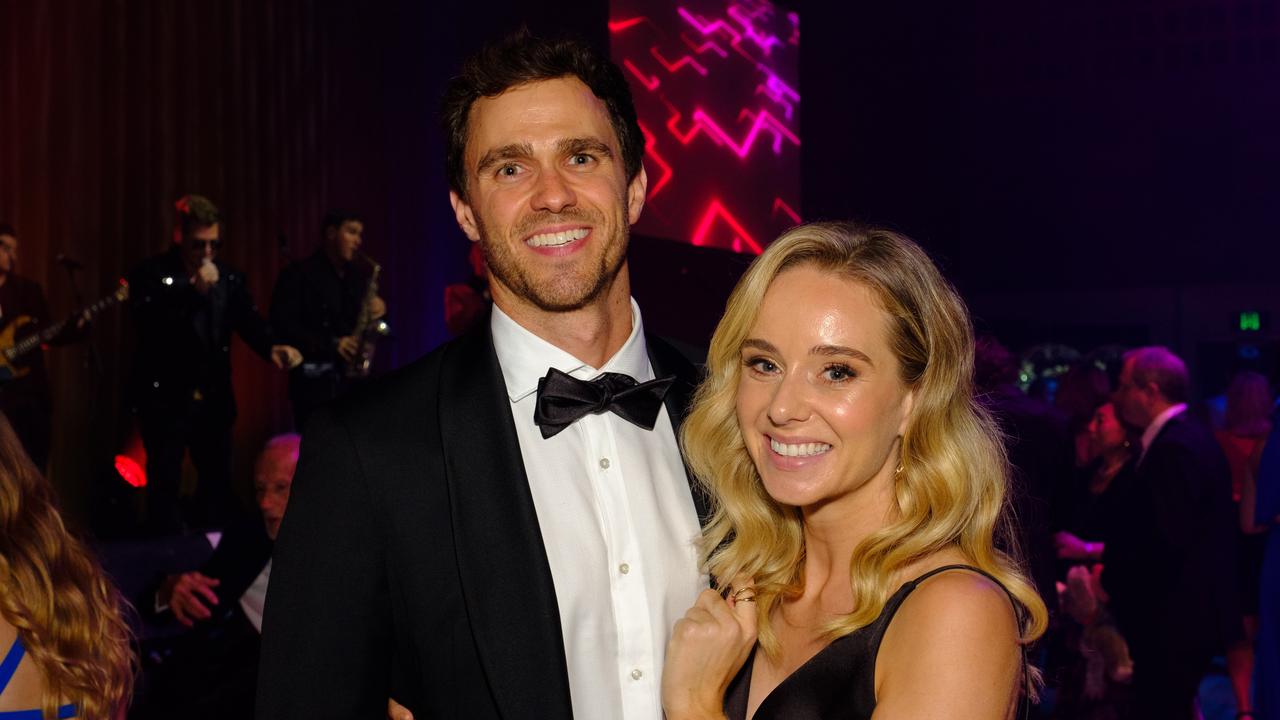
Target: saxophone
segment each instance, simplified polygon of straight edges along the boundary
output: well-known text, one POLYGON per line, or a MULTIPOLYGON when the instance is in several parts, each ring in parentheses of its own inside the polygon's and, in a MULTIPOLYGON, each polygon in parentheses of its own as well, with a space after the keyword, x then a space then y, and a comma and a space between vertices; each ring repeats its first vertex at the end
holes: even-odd
POLYGON ((377 294, 381 266, 363 253, 357 254, 371 266, 372 270, 358 317, 352 333, 359 343, 357 352, 346 368, 345 375, 349 378, 365 378, 369 375, 377 341, 390 333, 390 326, 382 319, 373 320, 371 310, 372 303, 377 294))

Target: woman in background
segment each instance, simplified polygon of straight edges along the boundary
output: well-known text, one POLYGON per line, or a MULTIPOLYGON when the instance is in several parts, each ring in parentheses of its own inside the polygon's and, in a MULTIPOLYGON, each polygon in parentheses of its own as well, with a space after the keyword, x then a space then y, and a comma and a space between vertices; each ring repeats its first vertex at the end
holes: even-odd
POLYGON ((122 717, 132 688, 133 662, 129 631, 121 616, 122 600, 85 547, 68 533, 57 510, 51 488, 24 453, 7 420, 0 416, 0 658, 0 720, 33 720, 37 718, 80 718, 84 720, 115 720, 122 717))
POLYGON ((919 718, 1012 718, 1031 685, 1023 647, 1044 632, 1048 613, 1013 558, 996 549, 997 539, 1011 539, 1005 526, 1007 463, 994 422, 972 399, 974 338, 963 302, 918 245, 892 232, 842 224, 812 224, 787 231, 754 262, 734 291, 711 343, 706 379, 682 434, 687 461, 714 499, 715 512, 702 538, 708 568, 728 597, 707 590, 674 629, 662 683, 667 720, 706 718, 919 718))

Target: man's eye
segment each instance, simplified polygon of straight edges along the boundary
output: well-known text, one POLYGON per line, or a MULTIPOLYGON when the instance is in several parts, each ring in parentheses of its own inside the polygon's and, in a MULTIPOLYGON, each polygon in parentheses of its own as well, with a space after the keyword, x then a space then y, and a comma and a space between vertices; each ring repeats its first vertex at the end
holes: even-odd
POLYGON ((517 165, 505 165, 500 167, 497 174, 502 177, 512 177, 520 174, 521 168, 517 165))
POLYGON ((571 156, 570 163, 574 165, 586 165, 594 162, 594 157, 588 154, 579 153, 571 156))

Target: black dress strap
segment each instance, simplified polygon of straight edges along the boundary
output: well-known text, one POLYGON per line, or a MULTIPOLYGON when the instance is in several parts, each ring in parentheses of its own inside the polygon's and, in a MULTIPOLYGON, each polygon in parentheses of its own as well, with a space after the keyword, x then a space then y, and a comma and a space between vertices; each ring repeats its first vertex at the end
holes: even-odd
MULTIPOLYGON (((980 574, 993 582, 1005 592, 1013 606, 1020 636, 1025 625, 1027 610, 1016 598, 1003 583, 990 573, 980 568, 964 564, 950 564, 933 569, 912 580, 909 584, 913 589, 922 582, 937 574, 952 570, 965 570, 980 574)), ((1022 659, 1023 691, 1023 705, 1022 718, 1026 720, 1030 717, 1032 689, 1029 668, 1028 652, 1026 645, 1019 641, 1022 659)))

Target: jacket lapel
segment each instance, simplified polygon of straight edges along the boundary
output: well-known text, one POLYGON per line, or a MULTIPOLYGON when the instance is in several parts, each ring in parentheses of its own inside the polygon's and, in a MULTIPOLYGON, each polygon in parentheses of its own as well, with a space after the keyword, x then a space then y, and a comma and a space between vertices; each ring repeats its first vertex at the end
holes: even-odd
MULTIPOLYGON (((677 378, 666 395, 664 401, 678 443, 682 425, 691 406, 694 392, 699 381, 698 372, 690 362, 672 346, 649 334, 645 339, 655 378, 673 375, 677 378)), ((710 503, 705 491, 685 464, 685 471, 700 525, 705 526, 710 518, 710 503)))
POLYGON ((479 329, 454 344, 442 362, 438 408, 462 590, 480 659, 501 714, 508 717, 568 718, 572 715, 567 667, 555 591, 503 381, 486 322, 479 329))

